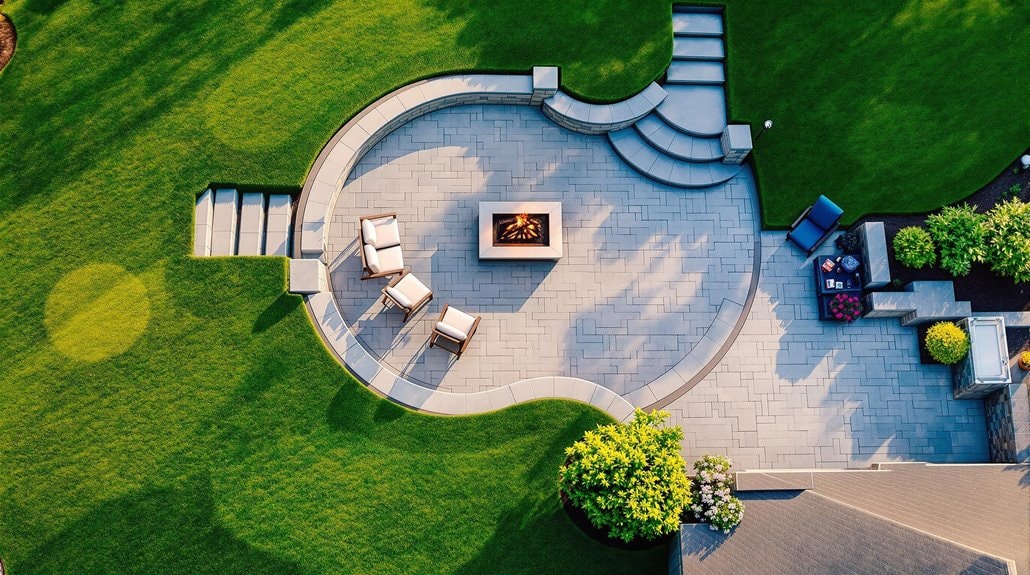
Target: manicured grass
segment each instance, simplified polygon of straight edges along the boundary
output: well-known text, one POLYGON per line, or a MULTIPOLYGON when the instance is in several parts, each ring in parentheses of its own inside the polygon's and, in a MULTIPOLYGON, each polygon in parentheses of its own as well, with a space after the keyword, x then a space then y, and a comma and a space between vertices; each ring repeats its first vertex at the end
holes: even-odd
MULTIPOLYGON (((19 50, 0 78, 0 335, 4 350, 0 384, 0 553, 14 573, 288 573, 662 572, 665 551, 615 552, 584 538, 560 512, 554 488, 563 447, 606 417, 585 406, 562 402, 534 404, 476 418, 438 418, 416 415, 373 397, 347 376, 322 349, 297 298, 285 295, 282 260, 190 259, 193 198, 211 181, 297 187, 320 148, 342 122, 380 95, 420 77, 473 68, 526 70, 534 64, 560 64, 566 88, 590 99, 619 99, 638 90, 665 69, 671 45, 668 2, 472 2, 465 0, 253 3, 203 0, 97 3, 75 0, 17 0, 6 5, 19 29, 19 50)), ((1011 30, 1026 29, 1012 3, 997 3, 995 17, 933 21, 841 13, 818 3, 748 3, 729 6, 734 117, 778 122, 757 150, 765 210, 770 223, 784 223, 817 193, 826 191, 857 217, 858 211, 927 208, 966 193, 1004 164, 1027 137, 1020 97, 1028 92, 1006 60, 1019 48, 1011 30), (933 145, 894 159, 913 140, 933 145)))
POLYGON ((851 222, 868 213, 907 213, 928 211, 970 195, 991 180, 1030 143, 1030 116, 1026 108, 1030 77, 1025 70, 1030 11, 1020 0, 910 1, 843 3, 814 0, 729 0, 726 12, 730 60, 729 88, 732 119, 747 121, 758 127, 769 117, 776 125, 756 143, 756 158, 764 223, 773 226, 786 226, 820 194, 825 194, 845 209, 844 221, 851 222))
POLYGON ((481 417, 441 418, 417 415, 377 398, 342 372, 317 339, 298 298, 284 295, 284 260, 190 259, 193 199, 211 180, 297 187, 322 145, 342 122, 378 96, 417 77, 477 67, 525 69, 543 62, 562 65, 570 87, 598 98, 622 97, 660 72, 670 49, 665 8, 648 10, 618 35, 605 33, 640 12, 617 3, 573 2, 547 9, 528 1, 487 8, 447 2, 295 2, 271 4, 193 1, 109 3, 41 1, 7 3, 19 30, 18 53, 0 77, 0 278, 2 362, 0 391, 0 555, 16 575, 51 573, 660 573, 666 550, 631 552, 608 549, 581 534, 560 508, 555 485, 564 447, 608 416, 581 404, 558 402, 532 404, 481 417), (615 64, 636 53, 641 69, 615 64), (588 41, 568 42, 568 29, 588 41))

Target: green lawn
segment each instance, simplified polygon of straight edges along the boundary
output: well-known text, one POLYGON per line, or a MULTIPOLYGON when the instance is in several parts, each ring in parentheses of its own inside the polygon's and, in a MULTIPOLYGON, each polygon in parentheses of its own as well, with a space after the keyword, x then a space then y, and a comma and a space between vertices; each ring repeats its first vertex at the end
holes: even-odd
MULTIPOLYGON (((297 298, 283 295, 285 265, 281 260, 190 260, 193 198, 211 181, 297 188, 318 151, 342 122, 383 93, 420 77, 473 68, 526 70, 535 63, 560 65, 565 87, 591 100, 619 99, 641 88, 665 69, 671 46, 668 2, 471 2, 467 0, 305 2, 15 0, 4 5, 20 31, 17 54, 0 78, 0 337, 0 552, 13 574, 82 572, 159 573, 635 573, 664 571, 664 550, 630 553, 607 549, 583 537, 559 510, 554 487, 563 447, 607 417, 583 405, 561 402, 532 404, 473 419, 418 416, 376 398, 343 373, 320 345, 297 298)), ((1027 23, 1014 2, 992 5, 1002 15, 983 22, 977 10, 931 33, 919 17, 836 15, 823 4, 746 3, 729 8, 734 116, 778 121, 757 154, 768 222, 782 225, 818 192, 830 193, 855 216, 858 210, 923 209, 960 197, 1001 168, 1026 140, 1025 80, 1000 72, 1021 48, 1014 35, 1027 23), (914 140, 929 142, 932 171, 922 164, 924 151, 906 155, 914 170, 900 178, 892 152, 914 140), (888 61, 893 40, 915 43, 917 53, 944 59, 888 61), (818 142, 831 128, 854 124, 845 142, 818 142), (854 45, 840 55, 825 47, 836 34, 854 45), (925 111, 945 103, 949 117, 942 120, 925 111), (818 102, 821 113, 809 118, 803 102, 818 102), (798 28, 811 22, 829 23, 817 33, 798 28), (971 29, 983 41, 984 52, 966 37, 971 29), (980 59, 959 67, 956 52, 980 59), (848 150, 864 155, 843 161, 848 150)))
POLYGON ((732 119, 759 125, 765 118, 773 119, 775 126, 756 143, 756 163, 765 225, 786 226, 821 193, 827 195, 845 209, 844 221, 851 222, 865 214, 924 212, 960 200, 989 182, 1030 144, 1030 116, 1026 103, 1030 88, 1026 65, 1027 46, 1030 41, 1030 10, 1024 0, 917 0, 847 3, 822 0, 778 1, 731 0, 726 11, 730 65, 728 78, 732 119))

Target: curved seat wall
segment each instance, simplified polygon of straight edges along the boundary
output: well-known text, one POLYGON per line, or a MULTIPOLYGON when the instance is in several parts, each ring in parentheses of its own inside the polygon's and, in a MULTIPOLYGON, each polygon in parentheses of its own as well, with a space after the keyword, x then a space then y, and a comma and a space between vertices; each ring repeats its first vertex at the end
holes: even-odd
POLYGON ((601 134, 629 127, 655 109, 665 98, 667 93, 659 84, 652 82, 647 88, 629 99, 609 104, 592 104, 578 100, 561 91, 543 101, 543 111, 551 120, 565 128, 585 134, 601 134))

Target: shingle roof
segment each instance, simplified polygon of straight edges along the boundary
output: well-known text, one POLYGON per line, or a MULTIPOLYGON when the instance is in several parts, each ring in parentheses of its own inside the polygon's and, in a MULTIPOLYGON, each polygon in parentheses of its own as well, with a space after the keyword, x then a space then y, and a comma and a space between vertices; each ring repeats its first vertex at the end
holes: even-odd
POLYGON ((686 574, 859 574, 1007 574, 1012 566, 1022 575, 1030 575, 1030 466, 892 464, 879 466, 881 471, 811 473, 813 488, 807 491, 754 491, 737 493, 746 506, 744 521, 729 537, 704 525, 683 525, 678 541, 683 560, 670 571, 686 574))

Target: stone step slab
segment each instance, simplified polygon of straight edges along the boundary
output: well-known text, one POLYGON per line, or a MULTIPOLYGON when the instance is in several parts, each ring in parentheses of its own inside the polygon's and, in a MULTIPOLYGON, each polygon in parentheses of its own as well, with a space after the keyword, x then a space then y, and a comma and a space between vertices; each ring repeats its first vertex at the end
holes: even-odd
POLYGON ((721 14, 713 13, 674 13, 672 19, 674 36, 696 36, 713 37, 722 36, 723 32, 723 19, 721 14))
POLYGON ((210 256, 230 256, 236 254, 238 224, 239 196, 236 189, 217 189, 214 194, 214 201, 211 248, 210 256))
POLYGON ((667 96, 655 110, 667 124, 683 132, 700 137, 721 137, 726 125, 726 105, 724 89, 722 85, 691 85, 672 84, 665 86, 667 96))
POLYGON ((644 139, 654 147, 671 156, 687 161, 700 162, 721 161, 724 156, 719 137, 697 137, 678 130, 666 123, 659 115, 653 113, 638 121, 634 126, 644 139))
POLYGON ((288 195, 276 194, 269 196, 268 201, 266 225, 263 251, 265 255, 274 256, 290 256, 292 225, 292 197, 288 195))
POLYGON ((263 251, 265 224, 265 198, 263 193, 243 193, 242 198, 239 223, 239 234, 237 250, 237 255, 244 256, 261 256, 263 251))
POLYGON ((674 60, 669 67, 667 74, 667 82, 677 84, 707 84, 722 85, 725 81, 724 65, 720 62, 716 61, 688 60, 674 60))
POLYGON ((733 178, 742 169, 737 165, 725 165, 715 162, 699 163, 689 162, 668 156, 653 147, 633 128, 629 128, 609 133, 609 140, 617 154, 632 167, 649 178, 673 186, 687 188, 704 188, 723 183, 733 178))
POLYGON ((213 192, 208 188, 197 198, 195 208, 195 217, 194 256, 211 256, 211 247, 213 226, 214 204, 213 192))
POLYGON ((725 48, 722 38, 716 37, 702 37, 676 36, 673 42, 673 58, 683 60, 723 60, 725 57, 725 48))

